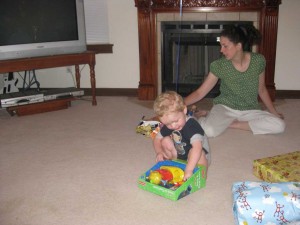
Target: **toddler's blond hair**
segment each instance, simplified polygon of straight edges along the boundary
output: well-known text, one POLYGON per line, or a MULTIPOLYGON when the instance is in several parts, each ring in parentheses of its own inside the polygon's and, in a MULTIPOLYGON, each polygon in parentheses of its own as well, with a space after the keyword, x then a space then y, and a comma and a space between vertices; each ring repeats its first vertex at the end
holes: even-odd
POLYGON ((158 117, 161 117, 166 114, 172 112, 183 112, 186 106, 185 105, 182 96, 181 96, 177 93, 173 91, 167 91, 163 93, 162 93, 158 96, 154 102, 153 108, 155 113, 158 117))

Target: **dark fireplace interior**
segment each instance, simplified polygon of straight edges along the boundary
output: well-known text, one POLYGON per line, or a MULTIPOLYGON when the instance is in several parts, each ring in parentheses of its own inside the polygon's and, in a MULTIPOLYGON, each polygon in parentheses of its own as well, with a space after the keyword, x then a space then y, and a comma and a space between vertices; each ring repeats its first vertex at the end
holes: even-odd
MULTIPOLYGON (((183 96, 186 96, 199 87, 206 77, 209 71, 210 63, 221 57, 219 39, 221 31, 230 24, 252 24, 252 22, 235 21, 227 22, 199 22, 170 21, 161 23, 162 37, 162 91, 171 90, 176 91, 183 96)), ((206 97, 216 97, 219 93, 219 82, 210 92, 206 97)))

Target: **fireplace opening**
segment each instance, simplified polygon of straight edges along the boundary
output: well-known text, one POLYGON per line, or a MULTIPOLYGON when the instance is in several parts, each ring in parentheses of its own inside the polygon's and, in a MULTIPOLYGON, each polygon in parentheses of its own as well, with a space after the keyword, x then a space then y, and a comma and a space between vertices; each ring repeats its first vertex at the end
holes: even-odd
MULTIPOLYGON (((186 96, 198 88, 204 81, 208 73, 211 62, 221 57, 219 40, 221 31, 230 24, 253 24, 252 22, 238 21, 205 22, 197 21, 170 21, 161 23, 161 32, 162 66, 161 77, 162 91, 172 90, 176 91, 183 96, 186 96)), ((216 86, 210 91, 206 97, 215 97, 219 95, 219 81, 216 86)))

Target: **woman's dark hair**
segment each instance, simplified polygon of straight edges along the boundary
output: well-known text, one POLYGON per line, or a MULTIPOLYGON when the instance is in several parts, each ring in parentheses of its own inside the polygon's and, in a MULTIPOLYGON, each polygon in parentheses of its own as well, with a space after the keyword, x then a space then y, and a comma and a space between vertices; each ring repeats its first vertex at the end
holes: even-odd
POLYGON ((261 35, 259 31, 252 25, 227 25, 221 33, 221 36, 226 37, 232 42, 236 44, 241 43, 242 45, 243 50, 250 50, 252 45, 257 44, 259 44, 261 40, 261 35))

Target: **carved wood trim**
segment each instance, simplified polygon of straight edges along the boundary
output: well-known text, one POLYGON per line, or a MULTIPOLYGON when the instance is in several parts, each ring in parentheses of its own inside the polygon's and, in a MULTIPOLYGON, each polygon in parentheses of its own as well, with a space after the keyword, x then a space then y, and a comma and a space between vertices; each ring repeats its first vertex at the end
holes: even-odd
MULTIPOLYGON (((278 5, 278 0, 267 1, 263 0, 201 0, 203 1, 195 0, 186 0, 182 1, 183 8, 202 7, 237 7, 260 8, 266 5, 278 5)), ((171 0, 135 0, 135 6, 146 11, 148 11, 151 9, 158 9, 179 8, 180 6, 180 1, 178 0, 177 1, 171 0)))
MULTIPOLYGON (((278 18, 279 5, 281 4, 281 0, 201 0, 185 0, 182 1, 184 13, 191 12, 199 12, 203 11, 208 12, 217 12, 255 11, 260 13, 260 26, 259 28, 263 36, 263 40, 260 46, 258 46, 258 51, 264 55, 267 61, 266 74, 266 85, 273 101, 275 98, 275 92, 276 92, 274 80, 276 53, 278 18)), ((156 23, 156 14, 166 12, 179 12, 180 0, 135 0, 135 5, 138 10, 138 20, 140 63, 140 80, 138 90, 138 97, 142 100, 154 100, 157 95, 157 68, 156 23)))

